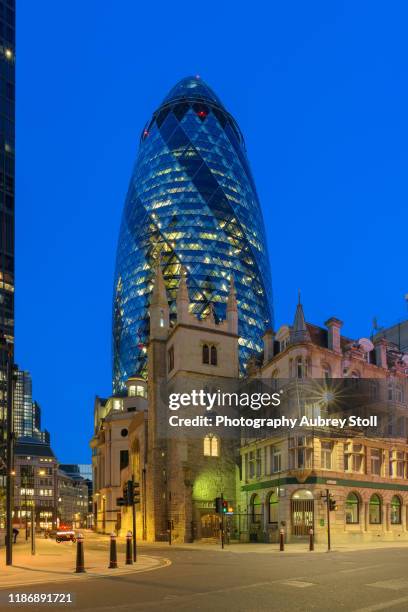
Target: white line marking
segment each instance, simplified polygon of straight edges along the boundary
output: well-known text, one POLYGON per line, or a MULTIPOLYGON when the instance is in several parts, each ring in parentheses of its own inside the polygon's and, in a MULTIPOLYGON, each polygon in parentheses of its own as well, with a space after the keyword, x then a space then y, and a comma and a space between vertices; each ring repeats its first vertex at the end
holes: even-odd
POLYGON ((387 602, 376 604, 362 608, 354 610, 354 612, 374 612, 388 609, 400 604, 408 602, 408 596, 401 598, 387 601, 387 602))

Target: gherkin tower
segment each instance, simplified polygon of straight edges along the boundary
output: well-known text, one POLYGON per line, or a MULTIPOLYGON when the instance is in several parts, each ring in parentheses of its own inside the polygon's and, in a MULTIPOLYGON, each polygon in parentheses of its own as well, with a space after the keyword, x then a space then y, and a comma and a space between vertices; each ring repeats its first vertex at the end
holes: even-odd
POLYGON ((142 131, 139 149, 124 207, 117 249, 113 304, 113 388, 115 393, 123 392, 125 380, 132 374, 144 374, 146 367, 146 348, 149 328, 148 307, 152 288, 153 262, 159 256, 170 301, 170 311, 175 317, 175 300, 182 267, 187 270, 189 294, 193 311, 199 317, 205 317, 212 304, 216 318, 225 319, 229 280, 233 274, 238 302, 241 366, 243 371, 248 357, 262 349, 261 338, 266 328, 272 326, 272 293, 269 264, 262 213, 247 158, 243 136, 236 122, 207 84, 197 76, 184 78, 172 89, 142 131))

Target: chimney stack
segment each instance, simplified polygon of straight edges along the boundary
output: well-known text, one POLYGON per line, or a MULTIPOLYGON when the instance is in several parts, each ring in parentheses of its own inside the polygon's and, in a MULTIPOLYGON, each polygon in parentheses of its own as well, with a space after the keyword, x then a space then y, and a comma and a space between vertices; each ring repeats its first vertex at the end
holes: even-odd
POLYGON ((343 324, 343 322, 336 318, 332 317, 324 323, 328 329, 328 348, 333 351, 337 353, 341 353, 341 339, 340 330, 343 324))

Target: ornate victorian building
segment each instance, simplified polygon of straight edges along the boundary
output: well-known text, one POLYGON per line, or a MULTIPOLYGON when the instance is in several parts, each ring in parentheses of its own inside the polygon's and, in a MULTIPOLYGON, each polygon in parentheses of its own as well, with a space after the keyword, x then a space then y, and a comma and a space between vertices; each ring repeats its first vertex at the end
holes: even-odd
MULTIPOLYGON (((205 319, 199 319, 192 312, 185 273, 181 277, 176 298, 176 320, 170 320, 169 301, 161 269, 157 266, 150 308, 150 335, 147 350, 148 378, 128 378, 126 395, 97 400, 95 406, 95 434, 92 440, 94 473, 96 529, 109 533, 115 528, 124 532, 132 526, 131 507, 121 506, 124 484, 133 477, 140 486, 140 502, 137 506, 137 536, 150 541, 172 538, 180 542, 219 536, 220 518, 215 514, 214 501, 221 494, 228 503, 226 525, 230 539, 264 542, 276 540, 279 529, 284 528, 287 540, 306 538, 312 528, 318 542, 327 537, 327 522, 330 517, 333 541, 347 541, 408 538, 408 463, 407 360, 399 346, 384 337, 354 340, 341 335, 342 321, 331 317, 323 328, 307 323, 299 301, 293 325, 283 325, 277 333, 265 332, 263 353, 248 363, 246 384, 268 386, 294 399, 297 417, 333 417, 356 410, 365 417, 377 416, 377 427, 370 429, 305 426, 271 431, 258 430, 250 438, 242 431, 235 436, 206 427, 180 429, 169 427, 169 394, 189 393, 194 389, 217 390, 239 384, 238 311, 234 283, 230 283, 223 321, 216 321, 212 308, 205 319), (346 401, 340 399, 345 390, 349 392, 346 401), (324 499, 328 492, 332 511, 324 499)), ((197 417, 220 414, 224 408, 216 406, 213 411, 194 411, 197 417)))

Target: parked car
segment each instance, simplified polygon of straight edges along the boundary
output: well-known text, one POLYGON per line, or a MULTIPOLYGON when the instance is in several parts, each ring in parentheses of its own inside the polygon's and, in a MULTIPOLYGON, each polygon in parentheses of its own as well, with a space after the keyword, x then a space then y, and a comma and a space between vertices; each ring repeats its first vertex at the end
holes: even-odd
POLYGON ((67 530, 63 530, 65 531, 57 531, 56 534, 56 542, 58 543, 66 541, 70 541, 74 543, 76 542, 75 532, 72 530, 73 531, 67 530))

